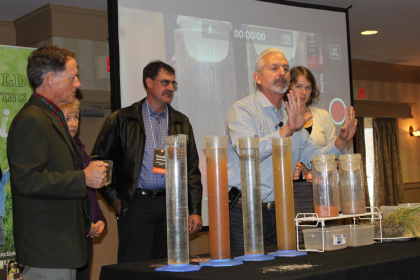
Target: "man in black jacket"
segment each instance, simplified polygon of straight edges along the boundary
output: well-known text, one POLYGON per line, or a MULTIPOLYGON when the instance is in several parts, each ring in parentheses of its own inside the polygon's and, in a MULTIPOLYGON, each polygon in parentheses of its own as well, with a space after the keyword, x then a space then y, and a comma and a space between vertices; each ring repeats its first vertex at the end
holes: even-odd
POLYGON ((156 159, 162 156, 163 144, 163 136, 182 134, 188 135, 187 150, 189 226, 189 233, 194 234, 202 228, 201 210, 202 191, 201 176, 198 165, 199 159, 195 143, 192 127, 187 117, 170 106, 177 84, 175 80, 175 71, 171 66, 160 61, 152 61, 143 69, 143 83, 147 93, 146 98, 130 106, 114 112, 105 122, 100 132, 93 149, 92 154, 92 159, 110 159, 114 161, 113 179, 111 185, 103 188, 100 192, 107 202, 114 207, 119 216, 118 225, 119 240, 118 263, 164 258, 167 256, 167 245, 165 179, 164 168, 157 168, 156 159))

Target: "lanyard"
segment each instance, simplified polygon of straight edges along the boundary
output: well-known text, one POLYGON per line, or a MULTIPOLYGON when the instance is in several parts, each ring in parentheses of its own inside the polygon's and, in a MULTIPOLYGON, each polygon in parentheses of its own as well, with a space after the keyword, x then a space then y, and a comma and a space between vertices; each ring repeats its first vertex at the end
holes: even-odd
MULTIPOLYGON (((148 114, 149 122, 151 129, 152 135, 154 146, 155 150, 156 148, 156 144, 155 140, 153 127, 151 121, 149 107, 150 106, 147 100, 146 99, 148 114)), ((168 131, 169 129, 168 110, 168 107, 166 107, 166 112, 167 126, 168 131)), ((162 137, 162 148, 163 146, 163 133, 162 133, 160 125, 158 125, 159 131, 162 137)))

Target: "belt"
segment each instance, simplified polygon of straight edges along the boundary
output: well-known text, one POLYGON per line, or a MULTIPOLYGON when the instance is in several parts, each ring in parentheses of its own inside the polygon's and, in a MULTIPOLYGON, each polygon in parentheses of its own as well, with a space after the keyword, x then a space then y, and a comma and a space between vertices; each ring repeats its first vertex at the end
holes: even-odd
MULTIPOLYGON (((275 210, 275 203, 273 202, 269 203, 262 203, 262 208, 264 209, 271 210, 269 211, 274 210, 275 210)), ((239 198, 236 203, 239 205, 242 205, 242 198, 239 198)))
POLYGON ((165 197, 165 189, 151 190, 144 189, 138 188, 137 188, 135 192, 134 196, 138 195, 154 197, 165 197))

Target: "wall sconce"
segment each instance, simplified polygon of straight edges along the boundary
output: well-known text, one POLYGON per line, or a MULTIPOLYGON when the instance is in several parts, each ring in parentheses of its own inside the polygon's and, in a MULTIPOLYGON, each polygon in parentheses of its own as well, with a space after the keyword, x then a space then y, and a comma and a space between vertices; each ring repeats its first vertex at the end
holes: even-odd
POLYGON ((409 132, 410 136, 420 137, 420 131, 414 131, 413 127, 411 126, 410 125, 409 132))

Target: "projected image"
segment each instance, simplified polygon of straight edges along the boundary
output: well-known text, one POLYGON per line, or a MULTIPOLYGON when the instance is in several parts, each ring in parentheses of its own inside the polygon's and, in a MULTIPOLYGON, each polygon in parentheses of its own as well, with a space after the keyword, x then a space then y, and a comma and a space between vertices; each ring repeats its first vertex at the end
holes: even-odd
MULTIPOLYGON (((236 11, 232 12, 232 16, 214 19, 215 14, 200 8, 196 5, 190 5, 188 11, 163 0, 158 1, 172 13, 160 12, 160 4, 144 3, 126 0, 119 0, 122 4, 118 11, 119 27, 121 98, 122 107, 128 106, 146 96, 141 80, 143 67, 152 60, 159 59, 175 67, 178 87, 171 105, 176 109, 188 116, 193 127, 196 142, 200 157, 200 167, 204 189, 204 197, 206 197, 206 183, 205 152, 202 137, 209 135, 224 135, 226 128, 226 122, 228 111, 234 102, 255 92, 254 80, 255 62, 259 54, 267 48, 276 47, 283 51, 291 67, 301 65, 310 69, 314 75, 321 93, 319 102, 315 106, 329 111, 336 125, 337 135, 344 120, 345 107, 350 105, 350 87, 346 28, 344 16, 342 27, 332 26, 327 22, 332 20, 321 12, 314 10, 309 11, 295 7, 272 6, 282 8, 273 22, 262 13, 251 18, 236 11), (293 22, 300 16, 289 16, 289 8, 304 13, 304 18, 313 13, 314 20, 293 22), (262 21, 267 20, 266 24, 256 24, 255 19, 262 21), (145 6, 154 6, 149 11, 145 6), (323 25, 317 21, 324 21, 323 25), (325 33, 322 27, 326 26, 325 33)), ((219 6, 220 11, 231 9, 234 5, 228 0, 225 7, 219 6)), ((203 200, 203 211, 206 207, 206 200, 203 200)), ((253 1, 245 5, 256 5, 253 1)))

